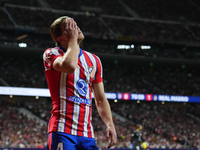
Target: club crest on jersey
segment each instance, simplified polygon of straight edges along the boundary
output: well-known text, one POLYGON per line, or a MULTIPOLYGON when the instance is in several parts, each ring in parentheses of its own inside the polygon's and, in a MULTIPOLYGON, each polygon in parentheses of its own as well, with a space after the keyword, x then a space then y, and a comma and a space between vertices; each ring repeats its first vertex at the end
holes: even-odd
POLYGON ((94 67, 88 67, 88 70, 90 74, 91 78, 93 78, 95 74, 95 70, 94 67))

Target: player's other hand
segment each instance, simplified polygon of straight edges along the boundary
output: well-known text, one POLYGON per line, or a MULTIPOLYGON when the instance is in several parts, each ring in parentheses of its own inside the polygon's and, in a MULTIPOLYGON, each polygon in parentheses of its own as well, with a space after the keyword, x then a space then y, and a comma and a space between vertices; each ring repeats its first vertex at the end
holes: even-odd
POLYGON ((78 27, 75 21, 71 18, 67 18, 66 20, 61 27, 62 28, 62 32, 66 38, 70 39, 68 40, 72 39, 76 39, 77 41, 78 35, 78 27))
POLYGON ((110 148, 116 144, 117 144, 117 135, 114 127, 108 127, 106 130, 106 137, 110 142, 108 146, 106 147, 109 148, 110 148))

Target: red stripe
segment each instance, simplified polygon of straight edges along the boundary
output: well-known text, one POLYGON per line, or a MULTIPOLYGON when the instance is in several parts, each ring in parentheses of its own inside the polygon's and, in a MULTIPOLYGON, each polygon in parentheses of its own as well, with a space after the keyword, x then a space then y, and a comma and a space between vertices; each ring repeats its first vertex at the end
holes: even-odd
POLYGON ((102 71, 100 59, 98 59, 96 55, 93 54, 94 57, 96 61, 97 69, 96 67, 97 71, 96 69, 95 80, 94 79, 93 83, 99 83, 103 81, 102 77, 101 76, 102 71))
MULTIPOLYGON (((84 127, 84 123, 85 111, 85 104, 81 103, 80 104, 80 110, 78 124, 79 122, 78 127, 77 135, 79 136, 83 136, 84 127)), ((80 61, 79 60, 80 72, 80 78, 82 79, 86 79, 86 76, 84 72, 84 69, 80 61)), ((80 95, 81 98, 86 98, 84 97, 80 95)))
MULTIPOLYGON (((52 101, 52 105, 53 109, 52 110, 52 114, 54 114, 54 116, 50 118, 49 124, 49 128, 48 132, 57 131, 59 116, 59 88, 58 88, 59 86, 60 72, 58 72, 54 70, 48 70, 50 71, 45 71, 46 77, 51 95, 52 101)), ((52 61, 59 56, 53 56, 52 54, 52 57, 48 58, 52 61)), ((48 68, 49 68, 48 63, 44 61, 44 65, 48 68)), ((49 51, 51 49, 47 49, 45 52, 49 51)))
POLYGON ((91 138, 92 138, 91 129, 90 122, 91 122, 90 118, 91 120, 91 105, 89 111, 88 124, 88 128, 87 126, 88 133, 88 137, 91 138))
MULTIPOLYGON (((83 51, 83 53, 85 57, 87 63, 89 67, 93 67, 93 69, 95 69, 91 60, 87 54, 85 54, 87 53, 83 51)), ((91 84, 89 87, 89 93, 90 91, 89 95, 90 99, 92 99, 91 90, 91 84)), ((93 78, 90 78, 90 83, 92 79, 93 78)))
POLYGON ((52 138, 52 133, 53 132, 49 133, 48 144, 48 150, 51 150, 52 138))
POLYGON ((85 110, 85 104, 81 104, 80 107, 80 112, 79 119, 78 130, 78 134, 77 132, 78 136, 83 136, 84 126, 85 110))
MULTIPOLYGON (((90 122, 91 122, 91 105, 89 109, 88 125, 87 127, 88 135, 89 138, 92 138, 92 134, 90 122)), ((88 54, 83 51, 85 57, 88 65, 89 67, 93 67, 93 69, 95 69, 97 68, 94 68, 94 66, 91 59, 89 59, 91 58, 87 55, 88 54)), ((90 99, 92 99, 91 90, 91 86, 89 86, 90 95, 89 93, 90 99)), ((93 78, 90 78, 90 83, 92 79, 93 78)), ((91 102, 92 104, 92 101, 91 102)))
POLYGON ((44 59, 43 63, 44 61, 44 66, 48 68, 49 68, 48 64, 44 59))
POLYGON ((64 55, 62 50, 59 49, 59 53, 63 56, 64 55))
POLYGON ((91 105, 92 103, 92 99, 91 88, 91 84, 89 87, 89 93, 90 91, 89 96, 91 100, 91 105))
MULTIPOLYGON (((65 133, 70 134, 71 134, 72 123, 73 115, 73 109, 74 103, 71 101, 67 100, 66 115, 66 120, 65 129, 65 133)), ((67 83, 66 82, 67 86, 67 90, 66 88, 67 95, 66 95, 67 97, 72 96, 74 96, 74 87, 73 83, 74 79, 74 73, 72 74, 68 74, 66 81, 67 83)))

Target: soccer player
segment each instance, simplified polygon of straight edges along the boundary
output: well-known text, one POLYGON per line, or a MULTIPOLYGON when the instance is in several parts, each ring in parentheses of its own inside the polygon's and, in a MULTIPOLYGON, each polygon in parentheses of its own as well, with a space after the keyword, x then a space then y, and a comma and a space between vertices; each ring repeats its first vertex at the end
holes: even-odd
POLYGON ((55 20, 50 27, 50 32, 53 39, 56 43, 56 47, 47 49, 44 53, 43 57, 46 77, 52 100, 52 114, 49 121, 48 134, 48 150, 57 150, 57 148, 68 150, 97 150, 98 148, 95 142, 93 128, 91 123, 92 117, 91 111, 92 99, 91 89, 93 92, 97 109, 100 115, 107 127, 106 132, 106 138, 110 141, 108 149, 117 143, 117 137, 111 113, 110 106, 105 96, 102 75, 102 68, 100 59, 95 55, 83 50, 79 46, 80 42, 84 39, 84 35, 73 19, 67 16, 63 16, 55 20))
POLYGON ((137 149, 135 150, 140 150, 141 148, 141 143, 144 142, 145 142, 145 141, 142 136, 142 128, 143 128, 141 124, 138 124, 136 127, 136 129, 132 135, 131 142, 132 144, 134 140, 134 147, 137 149))

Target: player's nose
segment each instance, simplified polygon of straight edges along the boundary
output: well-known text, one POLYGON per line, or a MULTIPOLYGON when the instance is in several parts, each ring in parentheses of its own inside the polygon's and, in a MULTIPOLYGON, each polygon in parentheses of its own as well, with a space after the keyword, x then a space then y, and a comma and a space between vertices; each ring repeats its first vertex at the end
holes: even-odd
POLYGON ((77 30, 80 31, 81 31, 79 27, 77 25, 77 30))

